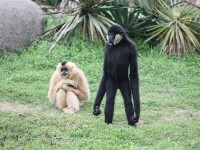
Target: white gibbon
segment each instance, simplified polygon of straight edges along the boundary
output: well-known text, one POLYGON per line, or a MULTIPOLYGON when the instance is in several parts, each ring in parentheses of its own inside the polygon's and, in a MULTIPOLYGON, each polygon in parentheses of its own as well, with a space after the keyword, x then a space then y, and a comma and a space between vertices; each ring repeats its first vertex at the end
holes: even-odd
POLYGON ((49 89, 48 96, 50 102, 55 105, 55 107, 59 109, 64 111, 66 113, 71 113, 76 112, 80 110, 80 106, 82 106, 84 101, 90 98, 90 91, 88 83, 85 75, 82 70, 79 69, 75 64, 71 62, 63 61, 57 65, 56 69, 53 74, 50 80, 50 85, 49 89))

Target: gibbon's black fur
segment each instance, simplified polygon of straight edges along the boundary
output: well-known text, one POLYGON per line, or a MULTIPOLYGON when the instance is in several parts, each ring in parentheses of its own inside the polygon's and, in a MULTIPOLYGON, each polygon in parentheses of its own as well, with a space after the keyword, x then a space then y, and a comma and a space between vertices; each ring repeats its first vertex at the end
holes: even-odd
POLYGON ((113 118, 114 110, 115 97, 117 89, 120 89, 120 91, 124 100, 124 103, 127 120, 129 125, 135 125, 139 121, 140 113, 140 108, 139 85, 138 67, 137 60, 137 53, 135 45, 131 42, 126 33, 122 27, 118 25, 112 25, 108 31, 108 42, 105 47, 105 52, 103 70, 103 74, 93 107, 93 114, 96 116, 101 114, 100 106, 103 98, 106 92, 105 120, 105 123, 112 123, 113 118), (134 107, 132 102, 132 95, 133 97, 134 107))

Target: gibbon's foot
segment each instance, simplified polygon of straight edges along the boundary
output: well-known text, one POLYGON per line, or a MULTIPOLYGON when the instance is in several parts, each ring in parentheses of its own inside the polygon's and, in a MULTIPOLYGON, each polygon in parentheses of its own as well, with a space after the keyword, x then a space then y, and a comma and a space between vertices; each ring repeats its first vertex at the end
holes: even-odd
POLYGON ((112 122, 106 122, 105 120, 105 123, 109 125, 110 124, 112 124, 112 122))
POLYGON ((101 109, 100 111, 99 106, 96 106, 93 112, 93 115, 97 116, 101 114, 101 109))
POLYGON ((138 123, 138 118, 137 120, 134 116, 131 116, 130 121, 129 119, 128 124, 132 126, 136 126, 137 121, 138 123))
POLYGON ((63 112, 68 114, 75 113, 76 112, 74 108, 70 107, 66 107, 61 110, 65 111, 63 112))

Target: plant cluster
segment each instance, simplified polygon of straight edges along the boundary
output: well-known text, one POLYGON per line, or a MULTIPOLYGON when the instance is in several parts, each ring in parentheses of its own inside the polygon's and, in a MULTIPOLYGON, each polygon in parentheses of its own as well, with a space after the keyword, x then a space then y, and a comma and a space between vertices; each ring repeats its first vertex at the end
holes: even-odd
POLYGON ((60 5, 60 8, 56 14, 58 13, 62 16, 67 16, 67 20, 62 22, 54 28, 46 32, 44 35, 52 37, 55 43, 51 46, 51 50, 61 39, 63 42, 67 42, 75 35, 82 36, 92 41, 99 40, 106 41, 106 35, 108 27, 112 25, 117 23, 124 27, 131 36, 141 36, 146 39, 146 43, 150 41, 156 43, 161 43, 162 45, 161 50, 169 54, 187 54, 194 48, 200 52, 200 44, 199 40, 200 34, 200 11, 199 7, 189 3, 186 1, 177 0, 173 1, 169 0, 135 0, 131 1, 123 0, 63 0, 60 5))
POLYGON ((150 13, 154 19, 154 23, 152 26, 148 26, 148 31, 150 35, 150 37, 145 41, 149 41, 153 39, 159 42, 163 45, 162 46, 161 50, 170 54, 172 54, 171 53, 180 55, 181 54, 185 54, 189 53, 192 49, 194 47, 198 50, 200 51, 200 44, 197 37, 195 36, 199 36, 200 26, 199 9, 190 5, 186 5, 180 2, 182 1, 178 0, 180 1, 173 1, 168 2, 168 3, 161 0, 158 0, 157 2, 152 8, 150 13))

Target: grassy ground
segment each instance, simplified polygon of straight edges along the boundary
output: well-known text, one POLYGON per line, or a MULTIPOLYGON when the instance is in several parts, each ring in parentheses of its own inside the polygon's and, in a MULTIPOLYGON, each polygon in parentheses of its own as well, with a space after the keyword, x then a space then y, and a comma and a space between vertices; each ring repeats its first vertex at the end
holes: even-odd
MULTIPOLYGON (((150 50, 146 45, 139 41, 137 42, 139 54, 140 91, 141 99, 141 119, 143 123, 137 127, 132 127, 127 125, 122 98, 119 92, 117 94, 114 120, 112 125, 105 125, 103 112, 98 118, 92 115, 92 107, 102 73, 102 66, 103 46, 100 44, 90 44, 81 40, 75 41, 67 47, 58 46, 52 51, 48 51, 50 44, 44 41, 34 43, 27 49, 22 52, 0 58, 0 149, 62 149, 75 150, 73 149, 120 150, 124 149, 131 150, 149 149, 155 150, 170 149, 183 150, 199 149, 200 145, 200 105, 199 101, 200 93, 200 58, 197 54, 181 58, 170 57, 163 54, 158 54, 155 49, 150 50), (75 62, 87 75, 91 91, 91 97, 78 113, 67 115, 54 109, 48 101, 47 95, 49 80, 54 70, 57 63, 62 60, 69 60, 75 62)), ((103 111, 105 99, 101 107, 103 111)))

